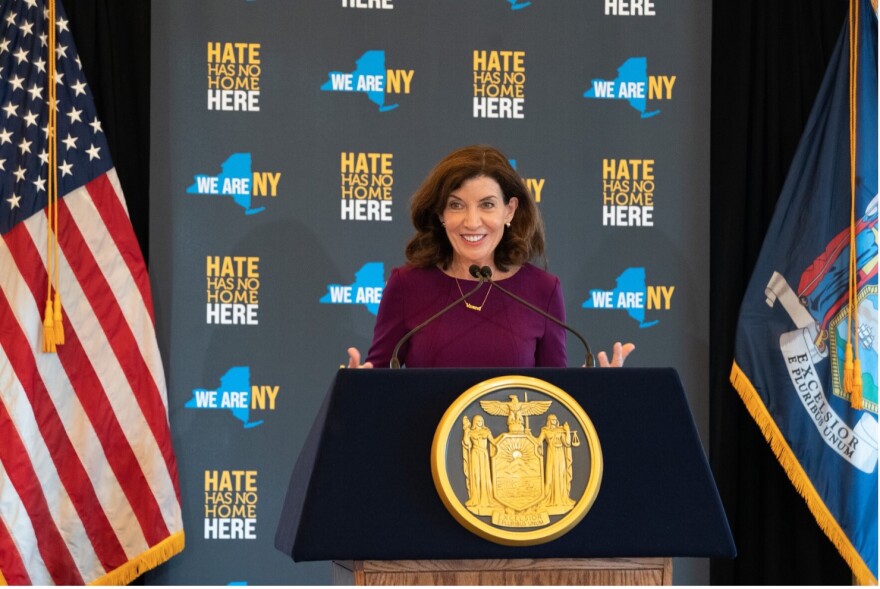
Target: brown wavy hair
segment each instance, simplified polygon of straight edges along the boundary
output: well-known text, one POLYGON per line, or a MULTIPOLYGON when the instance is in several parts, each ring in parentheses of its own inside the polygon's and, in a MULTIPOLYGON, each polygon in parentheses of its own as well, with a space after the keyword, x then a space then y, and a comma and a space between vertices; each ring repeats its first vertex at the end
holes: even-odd
POLYGON ((452 262, 453 250, 440 219, 451 193, 460 188, 465 181, 482 176, 492 178, 500 185, 505 205, 513 197, 517 198, 518 204, 510 227, 505 229, 501 240, 494 253, 495 266, 501 271, 507 271, 511 265, 517 266, 538 258, 546 266, 543 222, 533 197, 522 179, 499 150, 487 145, 475 145, 458 149, 449 154, 436 164, 412 198, 411 203, 411 219, 416 232, 407 244, 405 252, 408 262, 417 267, 428 267, 439 265, 446 270, 452 262))

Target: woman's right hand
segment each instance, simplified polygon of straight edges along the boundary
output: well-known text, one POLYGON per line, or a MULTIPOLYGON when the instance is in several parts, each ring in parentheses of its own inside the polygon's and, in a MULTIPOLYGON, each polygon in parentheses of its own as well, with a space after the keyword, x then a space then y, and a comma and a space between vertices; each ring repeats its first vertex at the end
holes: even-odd
POLYGON ((347 351, 349 358, 348 368, 373 368, 373 364, 371 362, 367 362, 363 364, 360 363, 361 357, 359 350, 353 347, 349 347, 347 351))

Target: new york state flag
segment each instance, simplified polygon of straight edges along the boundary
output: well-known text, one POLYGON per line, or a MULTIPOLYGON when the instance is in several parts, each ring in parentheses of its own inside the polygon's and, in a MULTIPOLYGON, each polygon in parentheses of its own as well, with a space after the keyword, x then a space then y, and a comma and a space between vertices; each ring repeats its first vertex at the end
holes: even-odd
POLYGON ((837 547, 860 584, 877 584, 878 530, 877 311, 878 213, 877 16, 868 0, 852 0, 849 21, 842 32, 791 167, 740 310, 734 364, 730 378, 796 488, 805 499, 821 528, 837 547), (861 379, 860 395, 849 385, 861 379))

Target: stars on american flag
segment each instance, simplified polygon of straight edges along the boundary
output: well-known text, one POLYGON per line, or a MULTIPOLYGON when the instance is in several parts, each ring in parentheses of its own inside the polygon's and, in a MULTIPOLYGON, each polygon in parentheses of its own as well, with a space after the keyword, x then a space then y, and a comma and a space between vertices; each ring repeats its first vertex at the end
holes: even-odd
POLYGON ((68 150, 75 149, 76 145, 77 138, 68 133, 66 140, 65 138, 61 143, 66 145, 68 150))
MULTIPOLYGON (((0 232, 4 233, 18 222, 41 210, 46 205, 49 170, 48 128, 50 92, 48 11, 35 0, 13 0, 6 2, 8 12, 0 23, 0 170, 7 173, 0 174, 0 232)), ((67 19, 59 15, 55 20, 56 77, 54 81, 57 111, 57 157, 59 192, 60 197, 108 170, 112 165, 107 154, 106 139, 96 114, 76 52, 67 19)))

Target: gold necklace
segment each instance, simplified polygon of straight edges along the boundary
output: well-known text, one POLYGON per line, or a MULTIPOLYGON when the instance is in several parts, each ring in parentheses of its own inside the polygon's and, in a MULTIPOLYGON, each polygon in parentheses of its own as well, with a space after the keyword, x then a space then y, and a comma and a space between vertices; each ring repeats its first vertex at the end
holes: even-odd
MULTIPOLYGON (((493 284, 490 283, 489 287, 482 303, 478 306, 472 304, 465 300, 464 299, 464 303, 467 309, 477 311, 481 311, 487 300, 492 288, 493 284)), ((463 298, 464 294, 462 290, 458 279, 454 279, 463 298)))

